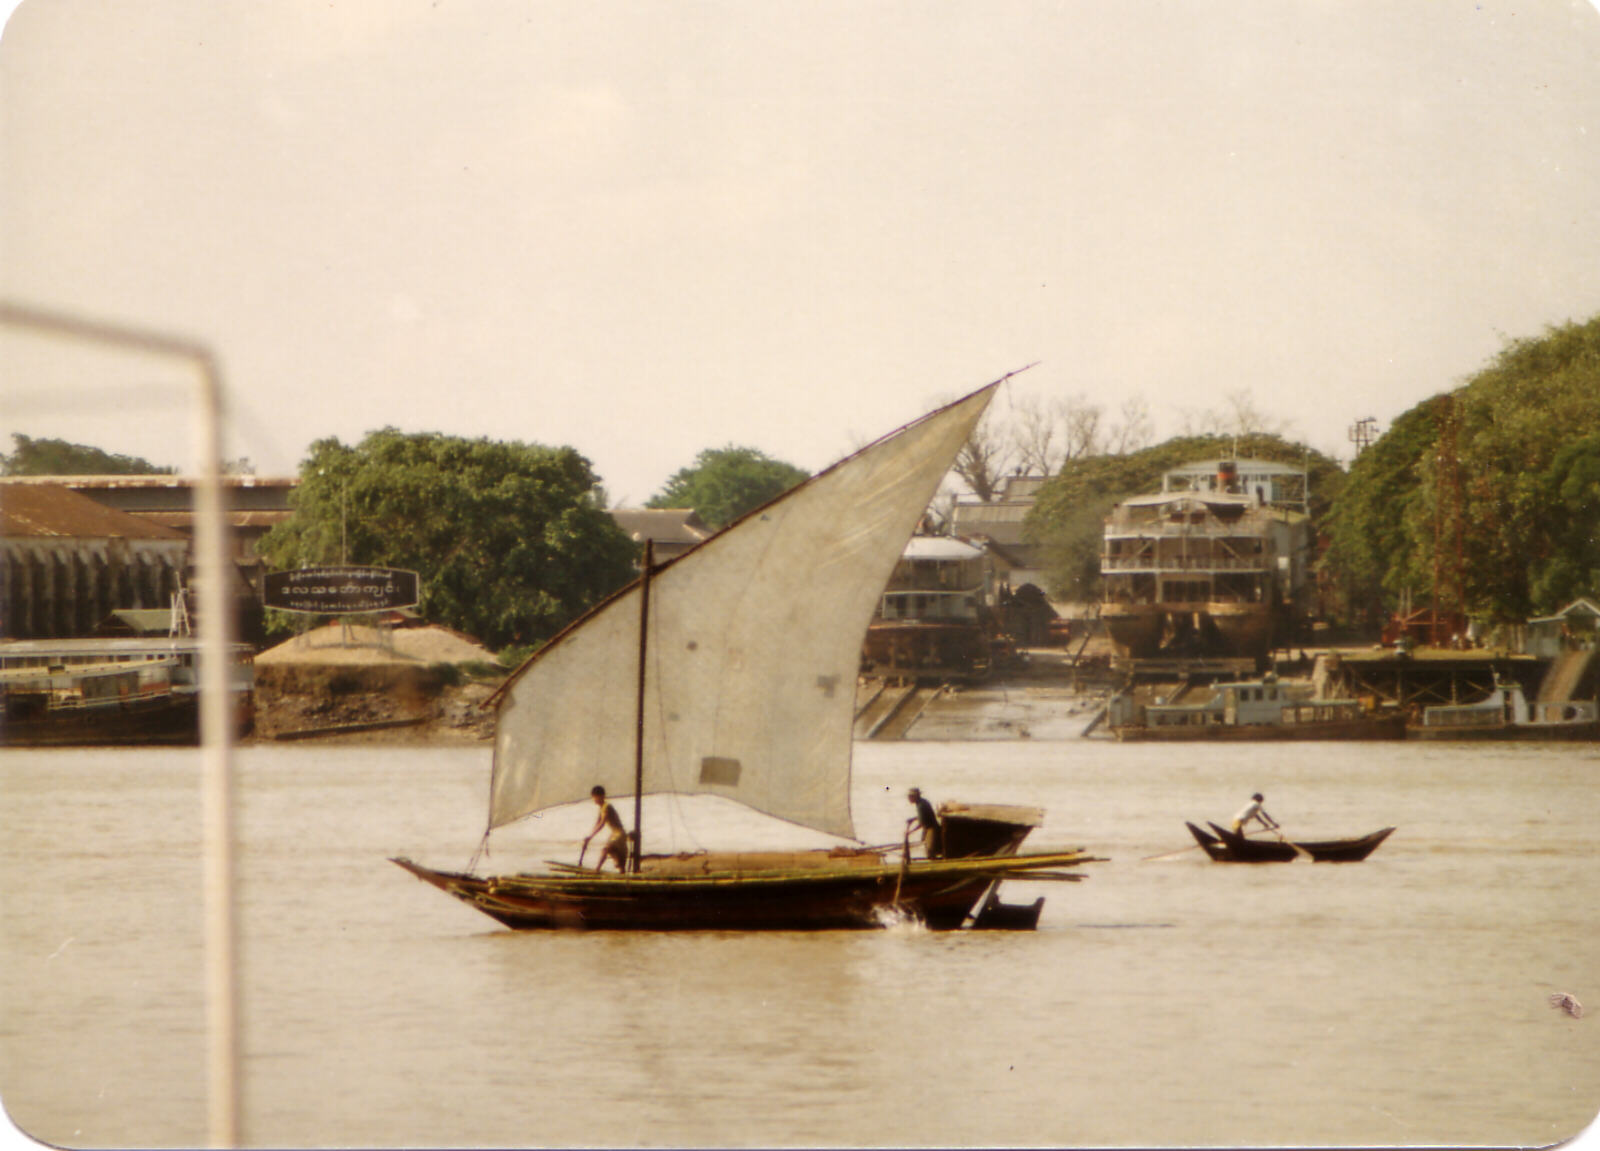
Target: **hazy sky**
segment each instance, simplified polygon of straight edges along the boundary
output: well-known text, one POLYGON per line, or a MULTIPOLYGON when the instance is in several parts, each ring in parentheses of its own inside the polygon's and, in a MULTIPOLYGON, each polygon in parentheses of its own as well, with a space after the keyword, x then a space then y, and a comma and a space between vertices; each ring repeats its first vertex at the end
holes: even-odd
MULTIPOLYGON (((620 3, 428 0, 22 0, 0 37, 0 296, 209 340, 221 357, 233 407, 227 454, 251 457, 260 473, 291 473, 314 437, 358 438, 380 425, 574 445, 593 461, 612 497, 641 503, 701 449, 736 442, 815 469, 947 398, 1035 360, 1015 396, 1082 396, 1111 412, 1141 396, 1164 436, 1240 391, 1322 451, 1348 457, 1351 422, 1393 416, 1480 369, 1506 341, 1600 311, 1600 14, 1588 0, 878 3, 620 3)), ((58 436, 188 467, 182 374, 170 365, 0 334, 0 435, 58 436)))

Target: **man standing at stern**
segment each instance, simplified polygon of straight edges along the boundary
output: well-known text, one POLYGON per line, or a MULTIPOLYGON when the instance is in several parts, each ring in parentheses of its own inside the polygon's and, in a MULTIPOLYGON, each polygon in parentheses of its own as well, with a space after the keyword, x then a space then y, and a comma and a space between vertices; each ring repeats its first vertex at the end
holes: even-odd
POLYGON ((907 820, 906 827, 908 835, 913 826, 920 826, 927 857, 931 859, 943 858, 942 827, 931 803, 923 797, 919 789, 914 787, 908 791, 908 801, 914 806, 916 814, 907 820))

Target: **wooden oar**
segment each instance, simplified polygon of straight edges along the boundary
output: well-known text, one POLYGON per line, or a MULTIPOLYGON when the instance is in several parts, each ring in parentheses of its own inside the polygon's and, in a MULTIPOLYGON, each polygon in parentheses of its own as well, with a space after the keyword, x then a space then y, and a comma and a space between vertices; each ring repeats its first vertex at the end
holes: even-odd
POLYGON ((909 824, 905 833, 901 865, 897 876, 893 900, 893 905, 898 907, 903 882, 908 873, 910 863, 909 824))
MULTIPOLYGON (((1310 853, 1296 844, 1290 841, 1282 834, 1281 827, 1275 826, 1271 828, 1263 828, 1263 832, 1269 832, 1282 844, 1289 847, 1294 851, 1297 858, 1303 858, 1309 860, 1313 859, 1310 853)), ((1251 835, 1240 832, 1241 838, 1250 839, 1251 835)))
POLYGON ((1296 857, 1308 860, 1312 860, 1313 858, 1310 853, 1298 845, 1286 839, 1283 835, 1280 828, 1274 828, 1273 831, 1277 839, 1283 844, 1292 848, 1296 854, 1296 857))
POLYGON ((1140 861, 1161 861, 1178 857, 1194 850, 1200 849, 1203 845, 1199 843, 1194 843, 1188 847, 1160 854, 1145 857, 1140 861))
POLYGON ((1203 848, 1218 841, 1208 833, 1200 831, 1193 823, 1186 823, 1197 841, 1187 847, 1168 852, 1146 857, 1141 861, 1158 861, 1176 858, 1189 852, 1203 848))

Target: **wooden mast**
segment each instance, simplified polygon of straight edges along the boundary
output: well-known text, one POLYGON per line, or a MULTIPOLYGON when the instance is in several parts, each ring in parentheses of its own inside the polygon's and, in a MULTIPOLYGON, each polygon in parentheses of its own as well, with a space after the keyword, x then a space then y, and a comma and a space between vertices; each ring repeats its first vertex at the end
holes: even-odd
POLYGON ((644 542, 643 563, 640 584, 640 618, 636 713, 634 808, 634 827, 630 862, 632 871, 637 874, 641 869, 642 838, 641 831, 643 781, 647 639, 649 618, 651 581, 653 562, 653 541, 647 536, 644 542))

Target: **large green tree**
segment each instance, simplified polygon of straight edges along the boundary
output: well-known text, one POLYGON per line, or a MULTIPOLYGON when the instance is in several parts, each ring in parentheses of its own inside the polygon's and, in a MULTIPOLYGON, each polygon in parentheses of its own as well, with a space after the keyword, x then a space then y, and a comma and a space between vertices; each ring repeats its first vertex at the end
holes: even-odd
POLYGON ((1314 519, 1324 513, 1345 479, 1335 460, 1269 432, 1243 435, 1184 435, 1128 454, 1084 456, 1068 463, 1042 487, 1024 525, 1025 538, 1042 547, 1046 581, 1053 597, 1081 601, 1098 599, 1104 520, 1116 503, 1131 496, 1159 490, 1163 472, 1201 460, 1234 457, 1268 460, 1308 468, 1309 510, 1314 519))
POLYGON ((756 448, 729 446, 719 449, 708 449, 699 453, 694 464, 675 473, 660 493, 650 499, 646 506, 652 508, 693 508, 703 522, 714 529, 720 529, 747 512, 769 501, 808 477, 809 473, 793 465, 769 457, 756 448))
POLYGON ((1417 593, 1421 557, 1414 555, 1410 540, 1421 518, 1432 513, 1419 482, 1423 462, 1433 451, 1439 435, 1441 404, 1429 401, 1397 417, 1387 432, 1356 458, 1346 482, 1323 527, 1329 543, 1321 569, 1330 577, 1335 591, 1336 613, 1352 624, 1370 629, 1380 626, 1382 619, 1401 601, 1407 588, 1417 593))
POLYGON ((1550 553, 1546 561, 1535 568, 1529 585, 1534 607, 1552 612, 1582 596, 1600 596, 1600 434, 1592 434, 1565 445, 1540 477, 1550 521, 1550 553))
POLYGON ((110 453, 96 447, 78 444, 54 438, 34 438, 13 432, 13 452, 0 455, 0 474, 15 476, 173 474, 176 468, 157 466, 142 458, 110 453))
POLYGON ((1406 590, 1419 605, 1438 593, 1441 604, 1489 621, 1513 621, 1557 610, 1576 596, 1600 594, 1596 476, 1600 414, 1600 318, 1549 328, 1541 337, 1511 341, 1487 367, 1454 391, 1430 398, 1397 419, 1391 429, 1357 460, 1331 519, 1325 570, 1338 581, 1353 607, 1372 617, 1396 608, 1406 590))
POLYGON ((588 461, 571 448, 399 432, 391 428, 369 434, 354 448, 332 438, 315 441, 301 467, 293 517, 263 538, 261 552, 275 568, 293 568, 346 561, 418 570, 421 578, 421 611, 429 619, 469 633, 495 650, 541 642, 632 577, 635 548, 597 498, 597 480, 588 461))

